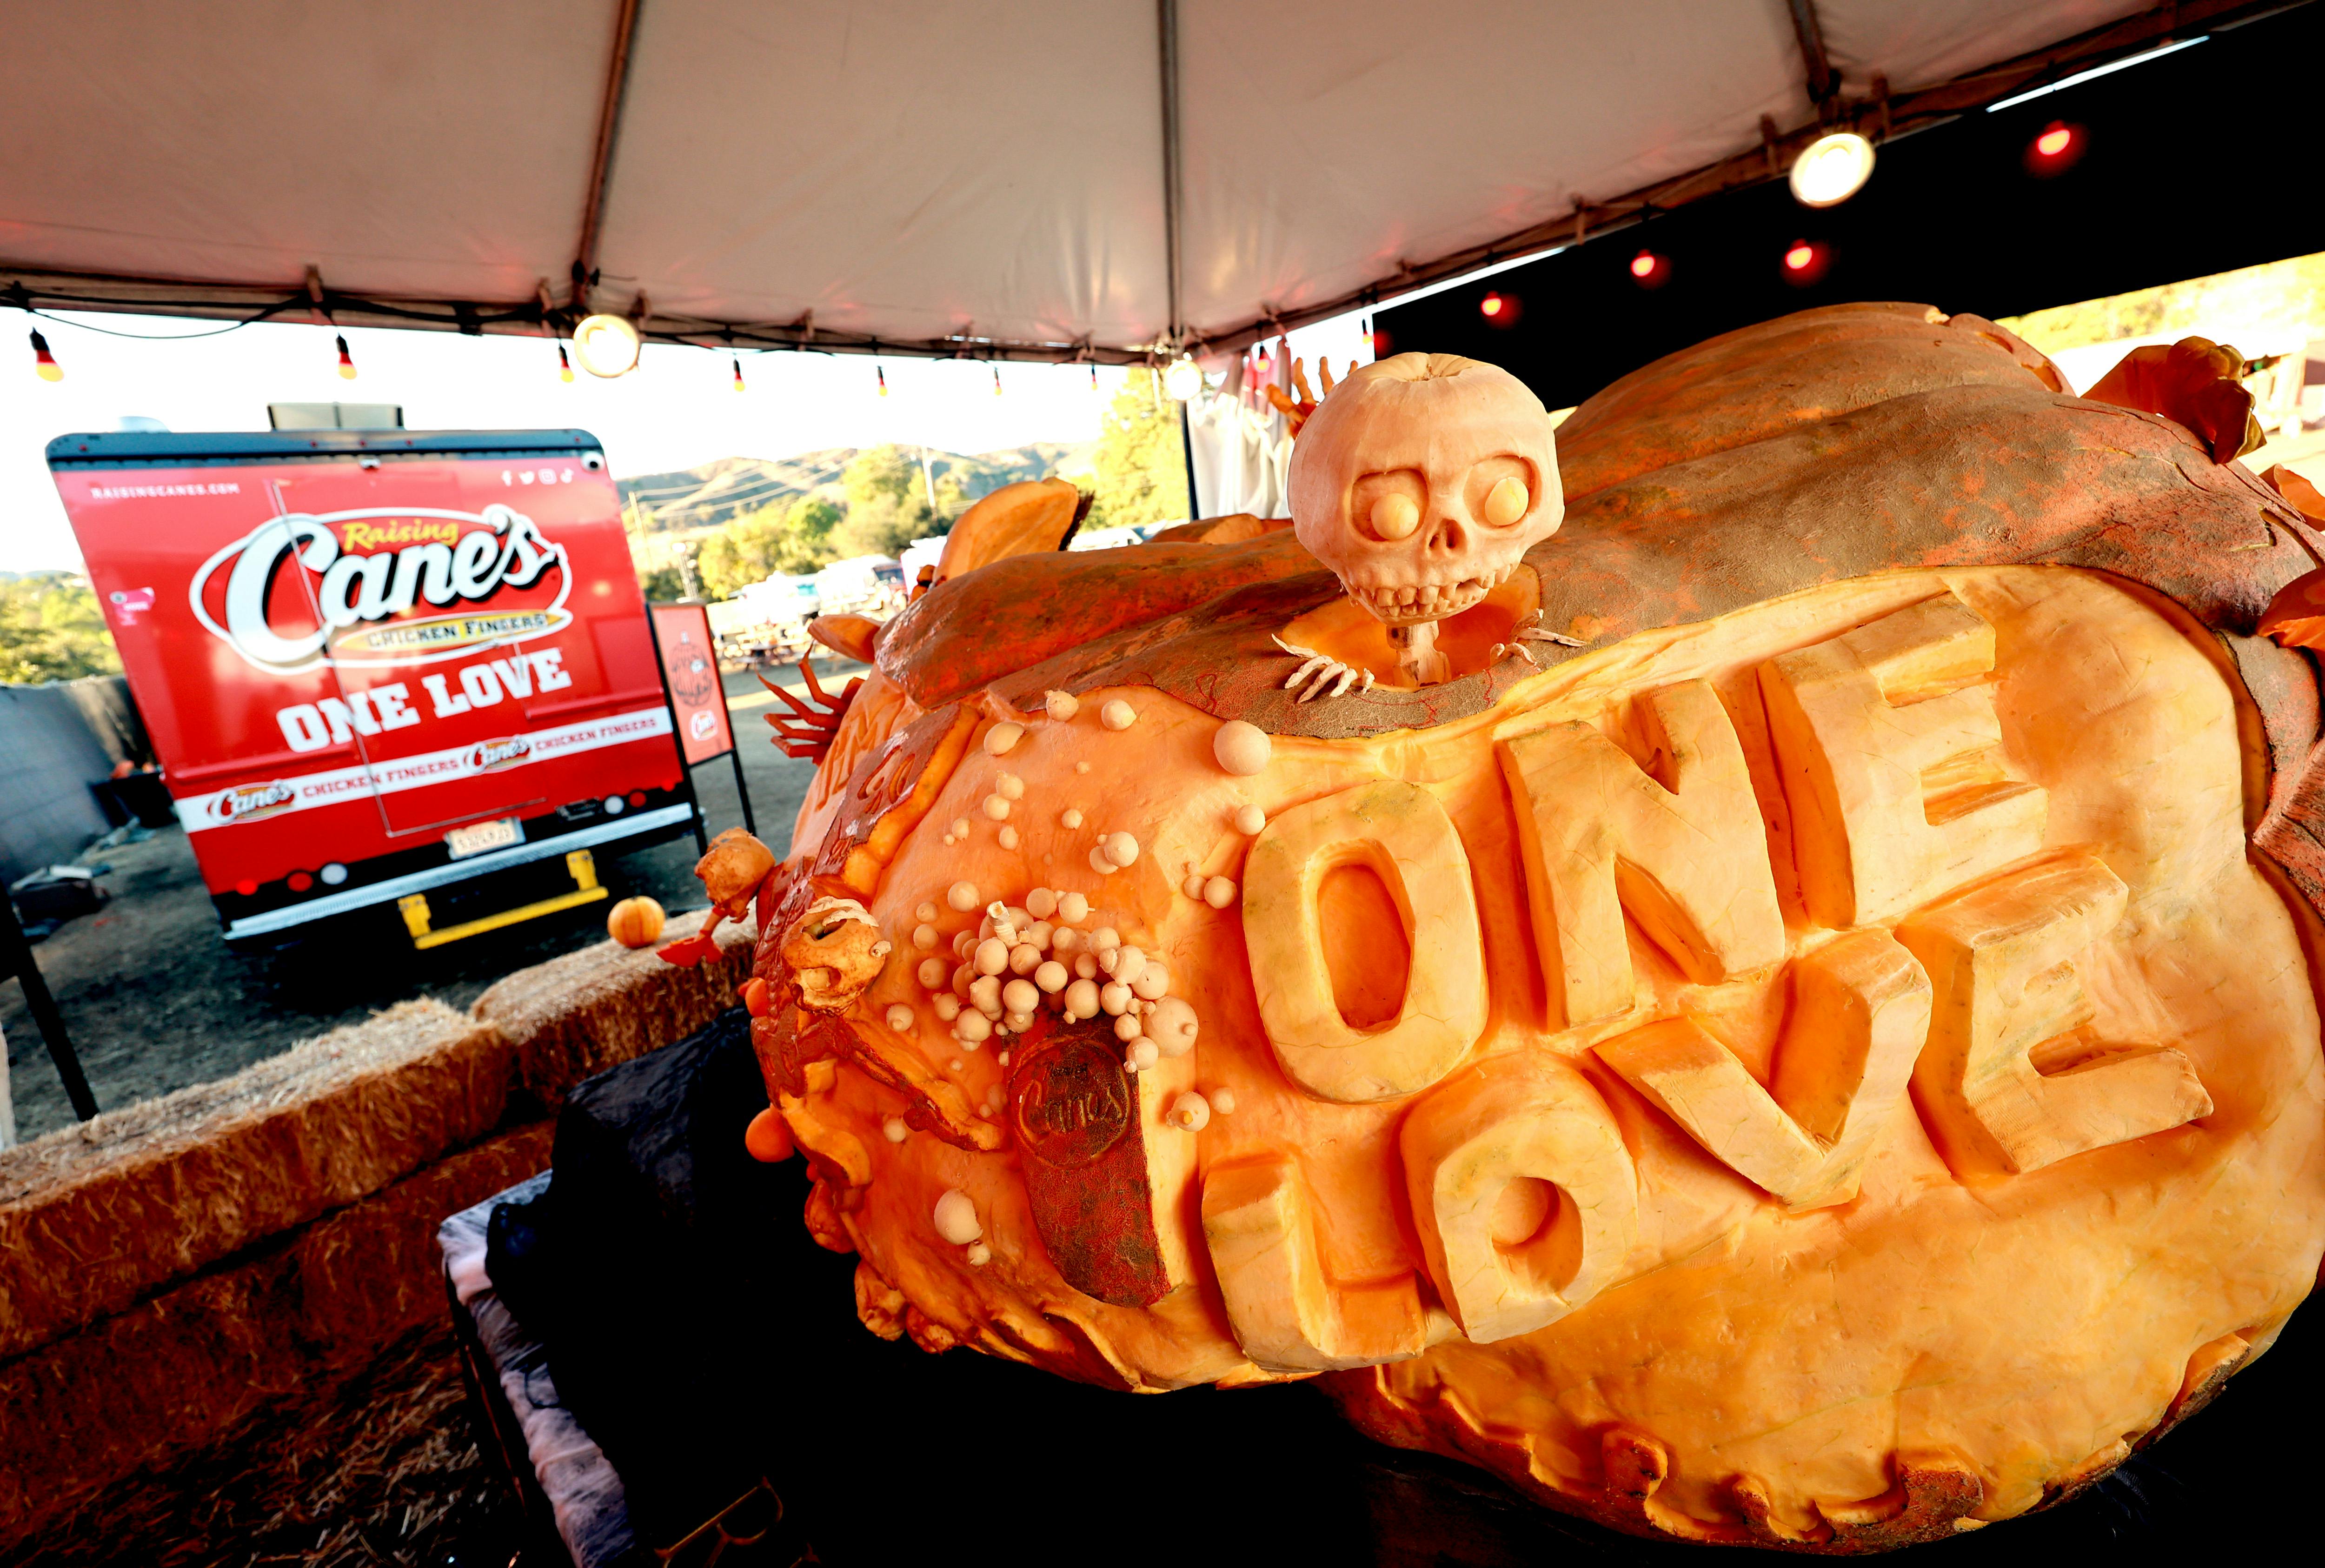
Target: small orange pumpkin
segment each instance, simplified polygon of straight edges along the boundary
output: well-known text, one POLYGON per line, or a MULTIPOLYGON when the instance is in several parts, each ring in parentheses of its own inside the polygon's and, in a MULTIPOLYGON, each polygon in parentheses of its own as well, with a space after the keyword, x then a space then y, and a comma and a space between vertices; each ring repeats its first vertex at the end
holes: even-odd
POLYGON ((611 938, 626 948, 636 949, 649 946, 659 938, 665 925, 665 914, 661 904, 650 897, 637 895, 617 901, 607 912, 607 928, 611 938))
POLYGON ((746 1149, 753 1158, 762 1163, 778 1163, 789 1159, 794 1152, 794 1144, 788 1126, 771 1107, 760 1110, 747 1126, 745 1136, 746 1149))

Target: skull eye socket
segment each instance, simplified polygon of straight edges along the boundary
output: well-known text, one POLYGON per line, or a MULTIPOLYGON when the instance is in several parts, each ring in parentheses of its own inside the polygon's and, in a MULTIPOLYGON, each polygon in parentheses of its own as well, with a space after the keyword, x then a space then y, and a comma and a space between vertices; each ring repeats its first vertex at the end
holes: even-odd
POLYGON ((1464 486, 1472 515, 1489 527, 1506 528, 1519 522, 1532 508, 1533 498, 1531 465, 1519 457, 1506 454, 1484 459, 1473 468, 1464 486))
POLYGON ((1367 474, 1357 480, 1351 493, 1349 511, 1357 533, 1371 540, 1394 543, 1411 537, 1422 518, 1427 492, 1424 479, 1416 470, 1404 469, 1367 474))

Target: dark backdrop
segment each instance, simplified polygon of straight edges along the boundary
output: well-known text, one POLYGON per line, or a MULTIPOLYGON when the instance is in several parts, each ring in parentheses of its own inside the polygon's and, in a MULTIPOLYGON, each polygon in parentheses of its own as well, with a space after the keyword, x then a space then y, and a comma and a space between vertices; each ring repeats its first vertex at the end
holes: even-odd
POLYGON ((1552 409, 1575 404, 1628 371, 1716 334, 1808 307, 1854 301, 1910 301, 1997 318, 2325 250, 2325 162, 2317 83, 2325 62, 2325 6, 2305 5, 2217 34, 2199 44, 1997 113, 1976 112, 1882 145, 1870 182, 1847 203, 1820 211, 1801 207, 1782 181, 1700 201, 1495 276, 1379 313, 1380 355, 1413 350, 1456 353, 1502 365, 1525 379, 1552 409), (2029 172, 2029 145, 2054 120, 2076 127, 2081 155, 2066 170, 2043 177, 2029 172), (1665 258, 1660 286, 1644 287, 1629 268, 1642 248, 1665 258), (1805 276, 1787 272, 1783 256, 1802 240, 1818 248, 1819 262, 1805 276), (1496 323, 1478 309, 1488 292, 1512 302, 1496 323))

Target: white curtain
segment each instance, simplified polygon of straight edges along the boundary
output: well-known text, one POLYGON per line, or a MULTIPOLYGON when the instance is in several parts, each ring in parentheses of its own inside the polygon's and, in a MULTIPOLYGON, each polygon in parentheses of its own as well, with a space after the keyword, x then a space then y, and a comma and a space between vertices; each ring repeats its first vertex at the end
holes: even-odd
POLYGON ((1264 519, 1290 515, 1285 479, 1292 447, 1282 415, 1268 408, 1264 413, 1237 396, 1224 392, 1196 399, 1186 405, 1198 495, 1193 500, 1197 517, 1214 517, 1246 512, 1264 519))

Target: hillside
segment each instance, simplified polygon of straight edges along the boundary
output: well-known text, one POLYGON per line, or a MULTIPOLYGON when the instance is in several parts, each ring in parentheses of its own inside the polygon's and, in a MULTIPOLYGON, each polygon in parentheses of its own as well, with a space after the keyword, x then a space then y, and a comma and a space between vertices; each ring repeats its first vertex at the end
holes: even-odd
MULTIPOLYGON (((800 496, 820 493, 837 502, 841 497, 841 475, 862 449, 836 447, 776 459, 730 457, 685 470, 619 479, 617 485, 625 507, 635 500, 640 522, 648 532, 693 531, 718 526, 749 512, 800 496)), ((1009 483, 1064 472, 1070 476, 1088 469, 1093 443, 1042 442, 970 456, 931 450, 926 455, 931 479, 958 475, 965 494, 973 499, 1009 483)))

